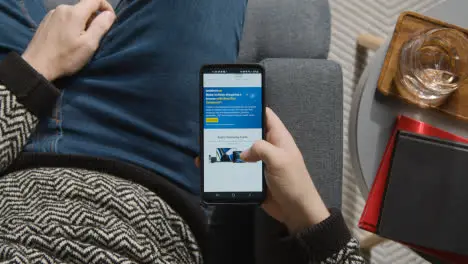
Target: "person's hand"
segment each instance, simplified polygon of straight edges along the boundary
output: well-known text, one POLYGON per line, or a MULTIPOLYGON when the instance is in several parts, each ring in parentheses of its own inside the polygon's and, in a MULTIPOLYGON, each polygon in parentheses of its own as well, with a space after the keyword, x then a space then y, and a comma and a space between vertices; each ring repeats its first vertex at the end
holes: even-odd
MULTIPOLYGON (((268 187, 267 197, 262 206, 265 211, 271 216, 277 220, 285 224, 292 233, 297 232, 303 229, 319 223, 331 215, 322 200, 314 185, 305 165, 302 155, 295 143, 293 138, 280 119, 270 108, 266 108, 267 129, 266 136, 266 141, 263 140, 256 142, 249 150, 242 152, 241 157, 244 161, 251 162, 263 161, 266 165, 266 179, 268 187)), ((198 156, 195 160, 196 167, 200 167, 200 160, 198 156)))
POLYGON ((31 42, 22 56, 24 60, 47 79, 51 81, 63 76, 71 75, 81 69, 90 59, 97 49, 100 41, 104 35, 111 27, 116 17, 112 7, 106 0, 82 0, 74 6, 65 5, 61 5, 48 13, 41 23, 31 42))
POLYGON ((268 194, 263 206, 264 210, 274 218, 286 225, 291 232, 296 232, 325 220, 330 215, 314 185, 304 162, 302 155, 293 138, 277 115, 270 108, 266 108, 266 141, 262 140, 255 143, 252 147, 241 154, 241 158, 247 162, 252 162, 263 161, 266 165, 266 179, 268 187, 268 194))

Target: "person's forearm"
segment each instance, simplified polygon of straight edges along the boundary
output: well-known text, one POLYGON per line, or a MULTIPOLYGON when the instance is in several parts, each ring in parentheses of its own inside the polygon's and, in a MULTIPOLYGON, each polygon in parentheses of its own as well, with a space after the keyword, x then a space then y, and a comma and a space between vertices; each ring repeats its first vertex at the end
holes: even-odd
POLYGON ((39 121, 39 116, 50 114, 56 100, 59 95, 59 91, 40 74, 36 71, 16 53, 10 53, 6 57, 0 64, 0 153, 0 173, 4 171, 19 155, 39 121))
POLYGON ((358 241, 352 237, 345 223, 340 211, 335 209, 331 209, 329 217, 323 221, 317 224, 296 233, 295 236, 303 247, 308 253, 312 262, 315 263, 351 263, 355 264, 360 263, 365 263, 364 259, 360 254, 358 241))

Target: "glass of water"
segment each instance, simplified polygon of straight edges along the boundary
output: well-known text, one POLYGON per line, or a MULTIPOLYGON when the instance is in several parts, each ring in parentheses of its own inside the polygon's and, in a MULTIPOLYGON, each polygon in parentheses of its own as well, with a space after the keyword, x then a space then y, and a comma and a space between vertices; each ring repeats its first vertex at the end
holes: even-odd
POLYGON ((401 51, 396 83, 400 93, 421 106, 438 106, 444 103, 448 96, 460 87, 460 86, 466 79, 468 75, 468 39, 466 35, 456 29, 436 28, 417 36, 405 43, 401 51))

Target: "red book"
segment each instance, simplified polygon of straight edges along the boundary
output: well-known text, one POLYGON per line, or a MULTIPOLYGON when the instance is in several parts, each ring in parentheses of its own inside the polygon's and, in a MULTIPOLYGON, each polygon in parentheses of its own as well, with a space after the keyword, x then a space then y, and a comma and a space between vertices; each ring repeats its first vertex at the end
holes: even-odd
MULTIPOLYGON (((359 227, 373 233, 378 233, 377 227, 381 213, 381 208, 387 183, 387 178, 391 162, 391 158, 397 133, 399 130, 406 131, 433 137, 437 137, 441 139, 450 140, 455 142, 468 143, 468 139, 452 134, 420 121, 415 120, 405 116, 398 116, 395 127, 389 140, 371 189, 363 212, 359 222, 359 227)), ((468 256, 437 250, 407 244, 407 245, 420 251, 437 257, 443 260, 449 261, 451 263, 468 263, 468 256)))

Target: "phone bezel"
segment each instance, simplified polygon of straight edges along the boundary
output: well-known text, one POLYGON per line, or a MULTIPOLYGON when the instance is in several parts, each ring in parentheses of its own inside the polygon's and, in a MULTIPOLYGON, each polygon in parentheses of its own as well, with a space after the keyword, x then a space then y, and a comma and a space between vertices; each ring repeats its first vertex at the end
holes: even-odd
MULTIPOLYGON (((200 174, 201 178, 200 184, 200 188, 202 204, 206 205, 215 204, 260 204, 265 200, 267 189, 265 177, 265 166, 262 162, 262 191, 257 199, 247 198, 239 199, 238 197, 234 198, 227 198, 207 199, 204 190, 204 106, 203 102, 204 98, 203 74, 208 71, 212 71, 216 69, 255 69, 260 71, 262 80, 262 92, 261 90, 262 98, 262 138, 265 139, 265 109, 266 111, 265 90, 266 86, 265 81, 265 70, 261 65, 257 64, 211 64, 209 65, 205 65, 200 69, 199 80, 199 101, 200 105, 199 110, 200 136, 200 174)), ((233 193, 240 193, 238 192, 230 192, 233 193)))

